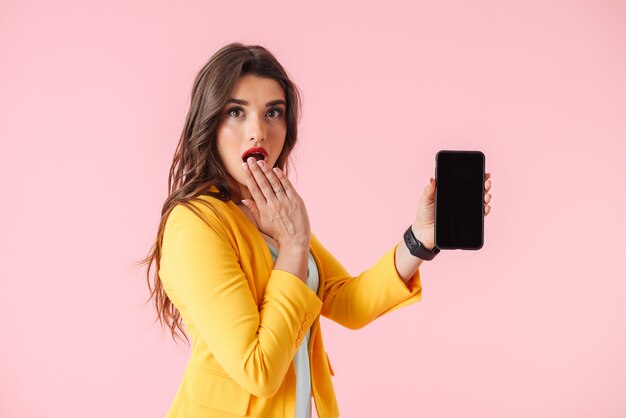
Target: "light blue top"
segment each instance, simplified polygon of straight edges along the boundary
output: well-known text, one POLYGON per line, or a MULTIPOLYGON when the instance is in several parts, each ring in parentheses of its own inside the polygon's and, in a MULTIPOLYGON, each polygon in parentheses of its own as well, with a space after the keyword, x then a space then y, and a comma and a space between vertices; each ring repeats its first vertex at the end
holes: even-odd
MULTIPOLYGON (((294 358, 294 365, 296 373, 296 418, 311 418, 312 411, 311 398, 311 389, 310 366, 308 353, 308 349, 310 334, 310 327, 294 358)), ((309 250, 309 256, 307 276, 307 286, 317 294, 319 282, 319 275, 315 261, 309 250)), ((270 243, 266 241, 272 255, 274 262, 276 262, 278 255, 278 249, 274 248, 270 243)))

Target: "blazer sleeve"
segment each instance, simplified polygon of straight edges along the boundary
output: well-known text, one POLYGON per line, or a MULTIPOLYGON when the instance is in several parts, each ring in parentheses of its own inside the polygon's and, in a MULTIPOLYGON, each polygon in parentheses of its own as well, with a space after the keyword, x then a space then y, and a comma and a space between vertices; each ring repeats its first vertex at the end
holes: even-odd
POLYGON ((278 391, 297 350, 302 331, 306 332, 320 312, 322 303, 318 296, 301 280, 290 272, 272 269, 261 306, 254 300, 246 277, 240 266, 238 253, 225 235, 225 229, 214 214, 205 213, 211 228, 191 210, 183 205, 178 205, 170 212, 164 230, 160 268, 160 276, 165 290, 187 324, 193 326, 230 377, 248 392, 259 397, 271 397, 278 391))
POLYGON ((421 300, 422 292, 419 268, 405 285, 395 266, 395 253, 398 243, 386 252, 372 267, 353 277, 321 243, 313 233, 311 239, 317 250, 325 277, 325 287, 323 297, 322 315, 350 329, 359 329, 381 316, 392 311, 421 300))

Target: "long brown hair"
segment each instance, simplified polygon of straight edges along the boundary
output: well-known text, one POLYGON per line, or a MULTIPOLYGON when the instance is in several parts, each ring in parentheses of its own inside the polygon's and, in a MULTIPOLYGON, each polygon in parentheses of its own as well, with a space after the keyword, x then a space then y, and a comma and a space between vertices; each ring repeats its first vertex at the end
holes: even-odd
POLYGON ((301 93, 277 59, 265 47, 234 42, 221 48, 213 55, 196 76, 192 89, 190 105, 169 173, 168 184, 168 195, 163 206, 156 240, 146 258, 138 262, 138 266, 147 265, 147 280, 150 296, 146 303, 153 299, 157 314, 157 319, 164 328, 164 323, 169 327, 172 337, 176 341, 178 330, 189 340, 183 328, 180 313, 170 300, 164 290, 159 275, 162 242, 165 223, 170 212, 178 204, 182 204, 203 218, 190 202, 194 201, 213 210, 210 203, 197 197, 204 194, 212 196, 224 201, 231 200, 231 193, 227 179, 228 174, 217 152, 217 130, 220 118, 238 81, 243 75, 251 74, 276 80, 284 90, 287 104, 286 115, 287 132, 282 151, 275 165, 288 174, 288 159, 297 142, 297 129, 301 107, 301 93), (153 261, 157 264, 152 284, 150 280, 150 269, 153 261), (219 191, 208 191, 212 186, 216 186, 219 191))

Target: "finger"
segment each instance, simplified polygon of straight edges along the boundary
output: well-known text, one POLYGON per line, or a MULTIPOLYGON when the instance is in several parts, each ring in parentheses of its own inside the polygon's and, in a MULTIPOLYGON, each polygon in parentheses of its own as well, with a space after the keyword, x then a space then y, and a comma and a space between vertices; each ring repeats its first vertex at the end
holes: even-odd
POLYGON ((491 199, 491 195, 489 194, 485 194, 485 203, 489 203, 491 199))
POLYGON ((433 202, 435 198, 436 180, 432 178, 429 179, 429 183, 424 189, 424 193, 423 191, 422 197, 426 199, 427 202, 433 202))
POLYGON ((491 180, 487 180, 485 183, 485 191, 489 191, 491 187, 492 183, 491 184, 491 180))
POLYGON ((297 194, 294 187, 285 173, 277 167, 273 167, 273 171, 277 176, 281 183, 286 195, 290 199, 294 199, 297 194))
POLYGON ((264 161, 259 161, 258 163, 261 170, 265 175, 269 183, 273 193, 272 193, 271 197, 278 199, 288 199, 288 196, 285 197, 284 188, 281 182, 276 175, 274 171, 270 169, 269 165, 264 161))
POLYGON ((488 215, 491 209, 491 208, 488 204, 485 208, 485 216, 488 215))
POLYGON ((251 163, 245 162, 243 164, 243 170, 245 175, 247 186, 254 200, 257 205, 265 205, 266 201, 265 197, 258 184, 254 176, 250 167, 251 163))
POLYGON ((247 160, 250 166, 253 175, 259 187, 264 196, 266 201, 275 198, 275 193, 270 184, 265 174, 254 157, 249 157, 247 160))

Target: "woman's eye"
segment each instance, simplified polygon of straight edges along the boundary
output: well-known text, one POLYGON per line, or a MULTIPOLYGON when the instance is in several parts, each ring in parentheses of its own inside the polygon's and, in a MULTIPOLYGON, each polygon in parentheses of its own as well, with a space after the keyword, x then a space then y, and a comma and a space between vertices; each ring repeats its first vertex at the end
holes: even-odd
POLYGON ((275 113, 275 117, 277 118, 281 116, 283 112, 282 109, 278 108, 273 108, 269 110, 268 113, 274 112, 275 113))
POLYGON ((229 110, 227 113, 232 116, 237 117, 237 116, 232 113, 237 112, 241 112, 243 109, 239 107, 235 107, 230 109, 229 110))
MULTIPOLYGON (((236 118, 243 115, 243 114, 238 112, 243 112, 243 109, 240 107, 233 107, 227 111, 227 114, 236 118)), ((278 118, 282 116, 283 112, 283 110, 279 108, 272 108, 268 111, 268 115, 273 118, 278 118)))

